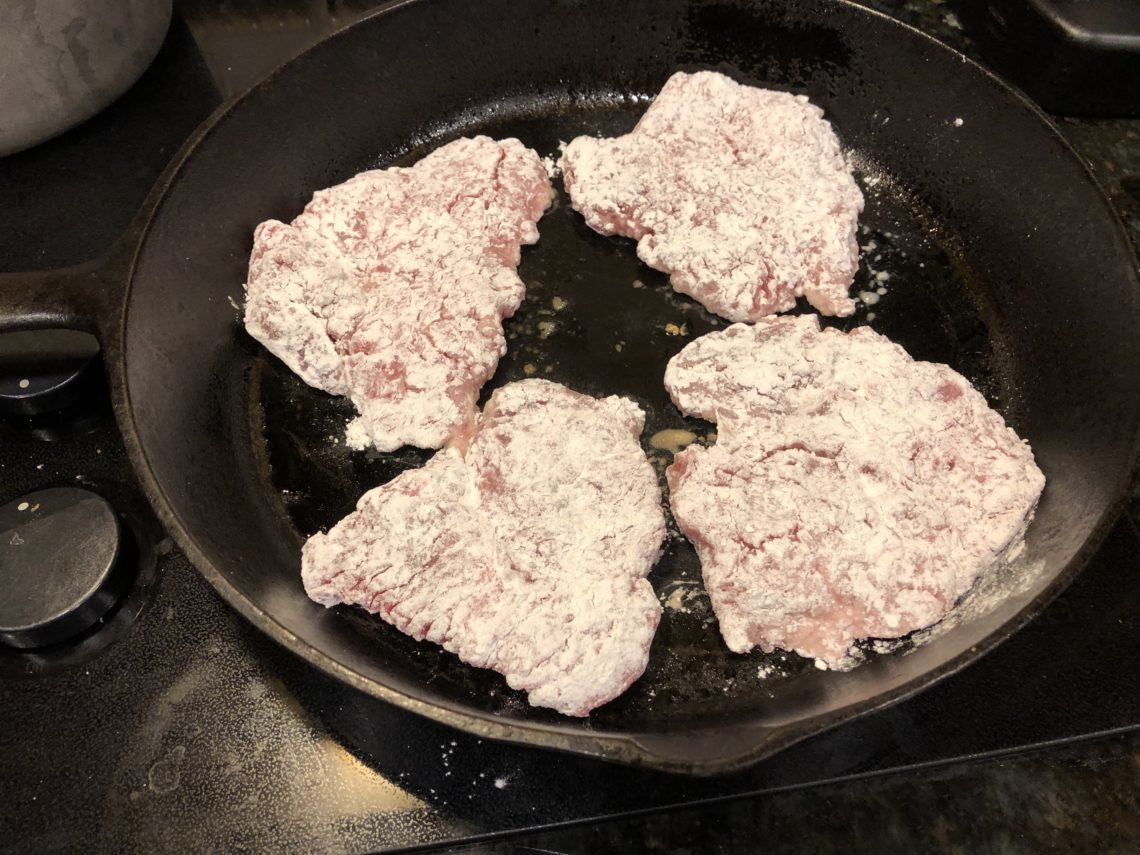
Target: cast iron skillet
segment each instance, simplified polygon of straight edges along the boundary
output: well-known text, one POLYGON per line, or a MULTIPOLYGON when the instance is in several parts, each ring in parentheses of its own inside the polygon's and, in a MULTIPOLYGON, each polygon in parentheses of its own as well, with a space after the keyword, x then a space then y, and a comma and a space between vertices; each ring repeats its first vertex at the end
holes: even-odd
MULTIPOLYGON (((140 479, 171 534, 228 602, 277 641, 350 685, 409 710, 480 735, 677 771, 709 773, 741 767, 814 733, 909 695, 966 666, 1022 626, 1075 576, 1112 521, 1134 464, 1140 405, 1140 299, 1134 261, 1120 225, 1082 164, 1040 114, 1017 93, 955 52, 881 15, 845 3, 555 0, 412 0, 387 7, 289 63, 203 127, 156 190, 136 232, 100 263, 36 277, 8 278, 0 292, 2 328, 68 326, 95 331, 104 346, 118 419, 140 479), (495 674, 466 666, 434 646, 416 643, 361 611, 321 608, 306 599, 298 577, 301 540, 349 511, 362 491, 427 458, 427 453, 353 454, 340 441, 348 405, 307 388, 245 335, 237 318, 253 228, 265 218, 291 219, 313 193, 366 168, 414 157, 464 134, 516 135, 545 155, 576 134, 623 132, 674 70, 719 67, 738 78, 807 94, 824 107, 859 166, 869 200, 859 240, 869 248, 855 290, 869 290, 872 272, 889 272, 888 293, 842 325, 871 323, 920 358, 950 362, 980 387, 1033 447, 1049 484, 1028 535, 1027 565, 1037 568, 1019 594, 908 654, 877 655, 850 674, 821 672, 794 656, 728 654, 709 614, 693 552, 675 537, 650 580, 670 603, 645 676, 625 695, 582 721, 531 708, 495 674)), ((671 425, 705 433, 712 427, 681 419, 660 388, 664 365, 691 337, 723 325, 637 262, 631 242, 593 235, 562 200, 540 225, 543 236, 520 266, 529 296, 508 330, 511 348, 491 386, 535 373, 592 394, 630 394, 648 411, 648 435, 671 425), (666 324, 687 325, 688 336, 669 336, 666 324)))

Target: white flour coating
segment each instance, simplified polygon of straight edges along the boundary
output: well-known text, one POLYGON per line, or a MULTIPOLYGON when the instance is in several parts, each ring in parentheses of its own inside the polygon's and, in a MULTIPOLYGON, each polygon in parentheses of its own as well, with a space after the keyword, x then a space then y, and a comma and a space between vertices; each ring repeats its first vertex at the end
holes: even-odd
POLYGON ((515 382, 495 391, 472 432, 462 437, 469 446, 444 448, 422 468, 406 472, 361 497, 356 510, 326 534, 313 535, 302 551, 303 580, 308 595, 325 606, 343 602, 362 606, 414 638, 436 642, 470 664, 502 672, 511 687, 528 691, 530 703, 579 717, 619 695, 643 672, 662 608, 646 576, 658 557, 666 533, 657 479, 638 442, 645 415, 631 400, 617 397, 595 399, 542 379, 515 382))
POLYGON ((514 139, 499 141, 478 137, 446 144, 411 167, 364 172, 335 187, 318 192, 290 226, 271 219, 257 227, 249 266, 245 319, 246 329, 307 383, 331 394, 348 394, 361 416, 348 431, 348 445, 361 449, 370 443, 383 452, 406 445, 437 448, 474 419, 476 397, 506 351, 501 321, 515 312, 526 291, 516 272, 521 244, 538 241, 536 223, 553 198, 548 178, 538 155, 514 139))
POLYGON ((695 340, 668 363, 664 382, 680 410, 718 423, 718 443, 712 448, 689 446, 667 471, 673 515, 700 555, 706 585, 727 646, 734 651, 788 649, 832 667, 851 667, 851 646, 856 639, 897 637, 939 621, 984 571, 1017 546, 1045 483, 1029 448, 961 375, 944 365, 913 361, 903 349, 864 326, 848 334, 820 329, 815 315, 770 319, 753 326, 738 324, 695 340))
POLYGON ((651 267, 670 273, 674 289, 695 298, 711 311, 735 321, 751 321, 792 308, 800 295, 826 315, 851 315, 856 307, 847 292, 859 264, 855 228, 864 201, 829 123, 806 97, 741 85, 716 72, 679 73, 672 75, 631 134, 611 139, 579 137, 566 146, 560 164, 572 203, 593 229, 605 235, 619 234, 638 240, 638 256, 651 267))

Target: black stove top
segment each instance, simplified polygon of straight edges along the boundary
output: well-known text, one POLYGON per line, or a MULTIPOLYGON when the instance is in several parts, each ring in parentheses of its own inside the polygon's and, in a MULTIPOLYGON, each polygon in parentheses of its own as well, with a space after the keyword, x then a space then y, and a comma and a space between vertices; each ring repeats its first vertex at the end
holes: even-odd
MULTIPOLYGON (((1044 614, 979 664, 909 701, 801 744, 743 773, 704 781, 680 778, 477 740, 386 706, 340 685, 265 639, 227 607, 155 525, 132 475, 96 371, 70 408, 55 416, 9 415, 0 420, 0 504, 45 487, 85 487, 106 498, 120 515, 134 577, 129 594, 77 642, 31 654, 0 646, 0 779, 9 783, 0 810, 0 850, 196 851, 210 850, 356 851, 465 840, 575 820, 590 820, 1000 752, 1140 726, 1140 536, 1133 513, 1122 516, 1089 568, 1044 614)), ((106 112, 56 140, 0 162, 0 264, 6 271, 43 269, 82 261, 104 251, 127 224, 156 176, 197 122, 267 69, 373 3, 267 2, 183 2, 161 55, 140 82, 106 112)))

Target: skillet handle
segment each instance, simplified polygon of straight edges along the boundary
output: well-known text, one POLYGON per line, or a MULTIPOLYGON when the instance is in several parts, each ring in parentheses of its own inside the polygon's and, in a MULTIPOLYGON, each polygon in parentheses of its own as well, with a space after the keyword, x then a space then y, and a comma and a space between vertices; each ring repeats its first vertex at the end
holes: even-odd
POLYGON ((124 311, 127 285, 137 243, 137 233, 133 229, 123 236, 102 256, 75 266, 28 273, 0 273, 0 333, 41 329, 73 329, 94 334, 105 348, 117 339, 124 311))

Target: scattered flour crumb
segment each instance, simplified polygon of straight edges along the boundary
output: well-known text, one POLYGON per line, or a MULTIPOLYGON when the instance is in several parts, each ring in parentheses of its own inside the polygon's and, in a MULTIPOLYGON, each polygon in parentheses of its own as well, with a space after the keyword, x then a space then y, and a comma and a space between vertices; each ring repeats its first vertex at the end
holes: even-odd
POLYGON ((523 373, 529 376, 535 374, 538 370, 536 365, 533 363, 527 363, 523 365, 523 373))
POLYGON ((959 127, 963 126, 964 120, 960 117, 954 118, 953 124, 955 127, 959 127))
POLYGON ((879 301, 880 297, 878 293, 870 291, 859 291, 859 299, 866 305, 874 305, 879 301))
POLYGON ((565 308, 568 304, 566 300, 559 296, 554 296, 551 301, 551 304, 554 310, 559 311, 565 308))
POLYGON ((547 339, 557 328, 556 322, 550 321, 540 321, 537 325, 540 340, 541 339, 547 339))
POLYGON ((494 786, 498 789, 505 789, 510 781, 505 777, 497 777, 494 781, 494 786))
POLYGON ((550 179, 556 178, 560 173, 560 169, 556 160, 552 156, 547 156, 541 159, 543 167, 550 179))
POLYGON ((684 605, 686 590, 684 586, 677 586, 666 599, 663 604, 666 609, 677 611, 685 611, 684 605))
POLYGON ((359 451, 371 445, 371 437, 361 419, 358 417, 349 421, 346 426, 345 439, 346 446, 351 449, 359 451))

